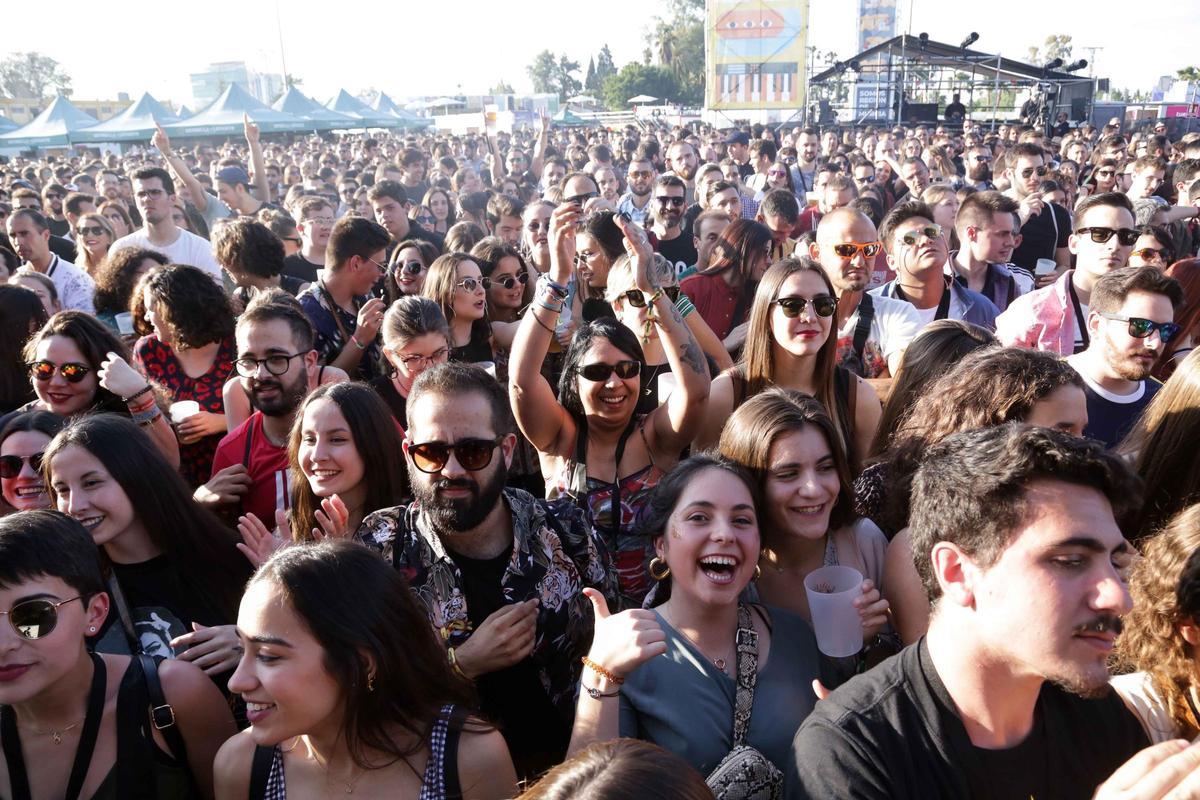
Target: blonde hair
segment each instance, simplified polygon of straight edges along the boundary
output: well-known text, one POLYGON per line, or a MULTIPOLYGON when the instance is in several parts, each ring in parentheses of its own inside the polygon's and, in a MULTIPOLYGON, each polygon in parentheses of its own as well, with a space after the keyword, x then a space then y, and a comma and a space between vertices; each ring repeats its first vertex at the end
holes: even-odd
MULTIPOLYGON (((89 212, 80 216, 76 228, 89 221, 97 223, 108 236, 110 249, 117 237, 111 223, 104 215, 98 212, 89 212)), ((85 268, 89 275, 94 275, 100 266, 99 262, 93 263, 90 255, 82 242, 82 237, 79 237, 78 247, 79 255, 83 260, 85 268)))
MULTIPOLYGON (((610 269, 606 283, 604 299, 611 305, 621 300, 621 296, 637 286, 632 261, 626 253, 615 259, 610 269)), ((677 283, 674 268, 666 258, 658 253, 654 253, 654 272, 659 284, 663 286, 673 286, 677 283)))

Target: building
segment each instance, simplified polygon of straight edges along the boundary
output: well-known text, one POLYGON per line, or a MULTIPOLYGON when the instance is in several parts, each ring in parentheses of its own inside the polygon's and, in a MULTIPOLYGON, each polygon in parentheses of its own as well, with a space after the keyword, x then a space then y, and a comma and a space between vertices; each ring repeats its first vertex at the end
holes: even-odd
MULTIPOLYGON (((40 100, 28 98, 0 98, 0 115, 20 125, 27 124, 53 102, 53 97, 40 100)), ((99 121, 104 121, 119 113, 132 103, 128 93, 120 92, 116 100, 82 100, 71 97, 71 103, 81 110, 93 116, 99 121)))
POLYGON ((194 105, 198 109, 206 106, 214 100, 231 84, 236 84, 260 101, 269 104, 285 90, 283 76, 272 73, 259 73, 248 68, 244 61, 211 63, 206 71, 190 75, 194 105))

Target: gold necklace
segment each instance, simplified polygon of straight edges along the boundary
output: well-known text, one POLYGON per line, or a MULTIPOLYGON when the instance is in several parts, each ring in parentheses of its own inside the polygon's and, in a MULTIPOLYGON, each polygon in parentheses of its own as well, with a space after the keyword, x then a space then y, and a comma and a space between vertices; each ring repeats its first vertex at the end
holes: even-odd
MULTIPOLYGON (((332 779, 327 762, 323 762, 313 749, 306 742, 306 747, 309 753, 309 757, 319 765, 325 773, 327 785, 331 783, 341 783, 345 794, 353 794, 356 788, 356 785, 366 773, 365 769, 356 777, 351 780, 340 779, 332 779)), ((353 765, 351 772, 353 775, 353 765)))
POLYGON ((53 729, 45 731, 41 731, 34 729, 29 729, 31 733, 40 736, 50 736, 55 745, 61 745, 64 735, 70 731, 80 726, 84 722, 82 720, 60 729, 53 729))
POLYGON ((666 618, 667 615, 660 613, 674 629, 682 635, 695 646, 695 648, 720 670, 725 673, 728 661, 724 658, 714 658, 708 655, 695 639, 671 620, 666 618))

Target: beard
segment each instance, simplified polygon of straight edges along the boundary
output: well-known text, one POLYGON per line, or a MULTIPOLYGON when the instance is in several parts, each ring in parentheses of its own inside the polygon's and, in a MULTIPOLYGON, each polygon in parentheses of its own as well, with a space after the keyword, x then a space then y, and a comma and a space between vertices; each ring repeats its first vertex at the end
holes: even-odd
POLYGON ((986 164, 980 164, 970 170, 969 177, 972 181, 979 182, 990 180, 992 176, 990 167, 986 164))
POLYGON ((427 514, 433 528, 440 533, 459 533, 471 530, 483 522, 499 500, 507 479, 507 468, 501 455, 497 454, 498 462, 491 476, 482 486, 470 479, 452 479, 436 478, 420 471, 409 461, 407 466, 414 497, 422 512, 427 514), (443 498, 439 492, 448 488, 461 488, 469 491, 469 497, 449 499, 443 498))
POLYGON ((648 196, 653 188, 653 184, 649 184, 644 187, 644 191, 639 191, 637 187, 634 184, 630 183, 629 188, 630 193, 639 198, 648 196))
MULTIPOLYGON (((1105 359, 1116 373, 1123 379, 1129 381, 1142 381, 1150 376, 1154 361, 1144 362, 1120 350, 1106 334, 1105 341, 1105 359)), ((1149 353, 1149 351, 1142 350, 1141 353, 1149 353)))
POLYGON ((250 405, 255 409, 270 417, 283 417, 292 414, 299 406, 308 392, 308 373, 302 370, 295 380, 289 385, 285 386, 280 381, 272 379, 260 381, 256 379, 248 394, 250 405), (263 400, 258 393, 265 388, 273 388, 279 391, 278 397, 268 400, 263 400))
MULTIPOLYGON (((1105 662, 1102 658, 1097 664, 1088 665, 1080 664, 1071 664, 1055 671, 1058 673, 1045 676, 1047 680, 1070 693, 1086 699, 1098 699, 1107 696, 1111 690, 1109 680, 1110 676, 1105 662)), ((1119 636, 1123 626, 1121 619, 1115 615, 1100 614, 1090 622, 1077 628, 1076 633, 1091 631, 1111 631, 1119 636)))

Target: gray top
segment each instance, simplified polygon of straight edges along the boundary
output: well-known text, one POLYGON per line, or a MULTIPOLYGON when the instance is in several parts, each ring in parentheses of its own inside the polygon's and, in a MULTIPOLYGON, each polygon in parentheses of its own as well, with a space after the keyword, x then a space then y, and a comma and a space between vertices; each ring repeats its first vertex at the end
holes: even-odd
MULTIPOLYGON (((620 736, 652 742, 686 759, 701 775, 707 776, 732 749, 733 710, 736 688, 734 678, 718 670, 693 644, 656 613, 667 638, 667 652, 639 666, 620 688, 620 736)), ((768 662, 760 667, 746 742, 782 770, 786 766, 792 739, 816 702, 811 683, 819 676, 820 658, 811 628, 801 617, 782 610, 758 606, 767 612, 771 632, 768 662)))

